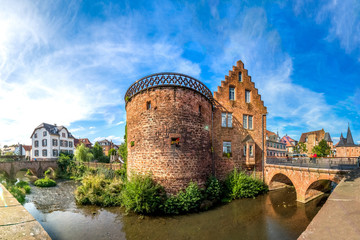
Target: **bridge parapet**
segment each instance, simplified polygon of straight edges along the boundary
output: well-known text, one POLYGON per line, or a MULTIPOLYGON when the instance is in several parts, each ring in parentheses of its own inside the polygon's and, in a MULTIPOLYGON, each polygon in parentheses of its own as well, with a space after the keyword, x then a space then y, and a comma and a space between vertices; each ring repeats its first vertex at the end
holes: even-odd
POLYGON ((267 164, 277 165, 290 166, 302 167, 309 168, 330 169, 351 170, 359 168, 360 164, 360 158, 354 157, 350 157, 342 158, 338 157, 330 158, 311 158, 307 157, 291 158, 280 158, 268 157, 266 161, 267 164))

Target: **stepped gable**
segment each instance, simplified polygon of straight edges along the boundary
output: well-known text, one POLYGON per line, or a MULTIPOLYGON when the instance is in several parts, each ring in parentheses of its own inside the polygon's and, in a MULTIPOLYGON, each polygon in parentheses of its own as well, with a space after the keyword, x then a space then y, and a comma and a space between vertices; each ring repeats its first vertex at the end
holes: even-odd
MULTIPOLYGON (((259 101, 259 105, 263 107, 263 111, 267 112, 267 108, 264 106, 264 102, 261 100, 261 96, 258 92, 258 90, 255 86, 255 83, 251 81, 251 76, 248 75, 248 70, 244 68, 244 64, 240 59, 233 68, 232 70, 229 70, 229 74, 225 76, 225 81, 221 81, 221 86, 218 86, 217 91, 214 92, 214 99, 217 100, 221 98, 225 95, 228 96, 228 87, 231 86, 235 87, 236 91, 235 100, 240 98, 245 99, 245 93, 239 91, 236 89, 242 89, 245 84, 247 89, 248 87, 251 92, 251 99, 253 103, 259 101), (241 82, 239 74, 241 71, 241 82)), ((247 107, 251 108, 251 104, 247 107)))

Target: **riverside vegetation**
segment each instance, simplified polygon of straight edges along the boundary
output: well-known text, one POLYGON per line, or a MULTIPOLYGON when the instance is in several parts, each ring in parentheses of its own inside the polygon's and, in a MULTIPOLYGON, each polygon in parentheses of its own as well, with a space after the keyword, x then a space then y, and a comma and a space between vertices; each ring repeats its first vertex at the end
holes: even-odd
POLYGON ((0 183, 17 199, 20 204, 21 202, 21 204, 25 203, 25 196, 31 192, 31 188, 28 183, 24 181, 20 181, 16 182, 15 180, 10 180, 5 177, 0 175, 0 183))
MULTIPOLYGON (((153 180, 151 175, 140 175, 132 174, 132 177, 128 180, 126 174, 126 163, 121 170, 113 170, 101 168, 96 169, 88 168, 82 164, 82 159, 78 157, 76 162, 68 156, 61 155, 59 159, 59 175, 68 177, 82 182, 75 192, 75 199, 78 204, 87 205, 110 206, 123 206, 127 211, 131 211, 142 214, 167 215, 175 215, 202 211, 218 204, 230 201, 239 198, 250 197, 254 198, 258 195, 268 191, 267 187, 262 181, 252 178, 245 173, 235 169, 224 181, 220 181, 214 177, 209 178, 204 188, 202 188, 195 182, 190 182, 187 188, 175 195, 168 195, 162 186, 158 184, 153 180)), ((81 149, 86 153, 86 147, 81 149)), ((87 154, 79 154, 80 156, 87 156, 87 154)))

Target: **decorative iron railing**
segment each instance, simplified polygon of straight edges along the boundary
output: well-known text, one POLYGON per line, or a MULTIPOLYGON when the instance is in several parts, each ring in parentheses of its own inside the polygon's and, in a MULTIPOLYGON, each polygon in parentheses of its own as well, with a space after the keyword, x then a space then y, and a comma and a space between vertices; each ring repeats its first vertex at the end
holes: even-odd
POLYGON ((126 102, 132 98, 135 95, 140 92, 151 88, 165 86, 175 86, 187 88, 194 90, 205 96, 208 100, 212 101, 213 96, 210 90, 200 81, 194 78, 187 75, 176 73, 165 72, 163 73, 158 73, 147 76, 142 78, 138 80, 130 86, 125 95, 125 100, 126 102))
POLYGON ((360 158, 354 157, 350 157, 342 158, 338 157, 330 158, 320 158, 298 157, 290 158, 283 157, 285 158, 268 157, 266 161, 267 165, 268 164, 299 167, 312 168, 330 169, 349 170, 356 169, 360 167, 360 158))

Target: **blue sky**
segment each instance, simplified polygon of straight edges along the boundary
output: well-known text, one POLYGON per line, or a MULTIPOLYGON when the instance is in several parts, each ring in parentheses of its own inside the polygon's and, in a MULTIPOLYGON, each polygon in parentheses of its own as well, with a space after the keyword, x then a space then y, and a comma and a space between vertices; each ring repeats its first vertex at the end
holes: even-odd
POLYGON ((256 85, 268 109, 267 129, 299 139, 302 132, 323 129, 330 132, 334 142, 338 141, 341 132, 345 132, 349 122, 353 132, 354 139, 360 143, 360 2, 355 0, 333 1, 165 1, 0 1, 0 145, 16 143, 30 143, 30 136, 34 128, 43 122, 67 126, 76 137, 88 137, 91 141, 108 138, 119 144, 123 139, 126 116, 124 104, 124 95, 128 87, 139 78, 156 72, 171 71, 187 74, 199 79, 214 91, 237 60, 242 60, 256 85))

